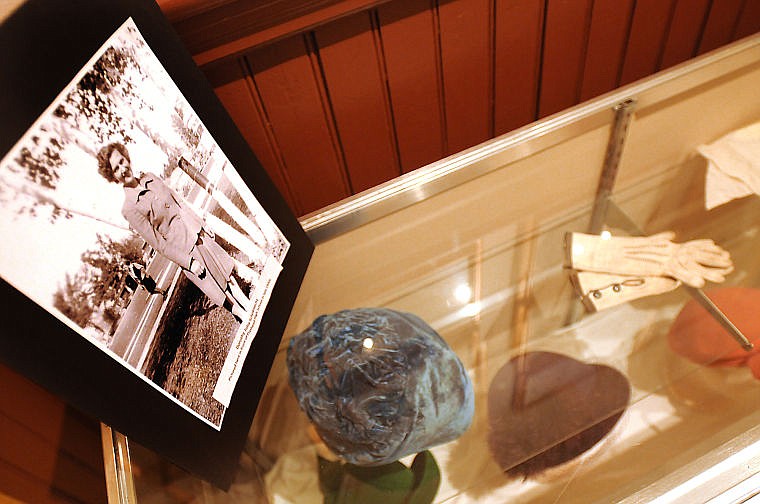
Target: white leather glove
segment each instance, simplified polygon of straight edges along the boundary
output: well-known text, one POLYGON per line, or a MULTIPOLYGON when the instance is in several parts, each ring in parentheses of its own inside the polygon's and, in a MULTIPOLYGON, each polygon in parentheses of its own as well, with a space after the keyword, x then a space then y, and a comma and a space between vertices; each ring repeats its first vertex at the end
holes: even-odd
POLYGON ((660 294, 674 290, 681 285, 681 281, 669 277, 659 276, 632 276, 580 271, 572 271, 570 278, 587 311, 597 311, 644 297, 660 294))
POLYGON ((565 236, 569 265, 575 270, 635 276, 661 276, 670 277, 697 288, 703 287, 706 280, 719 283, 725 281, 725 276, 734 269, 729 253, 708 239, 700 239, 678 244, 671 241, 676 235, 672 232, 666 232, 646 237, 607 237, 577 233, 569 233, 565 236))

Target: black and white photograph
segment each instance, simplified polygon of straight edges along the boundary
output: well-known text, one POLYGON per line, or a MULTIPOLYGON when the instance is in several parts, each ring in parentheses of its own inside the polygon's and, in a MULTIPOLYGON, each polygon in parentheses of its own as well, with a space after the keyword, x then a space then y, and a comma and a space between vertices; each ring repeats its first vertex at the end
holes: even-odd
POLYGON ((0 276, 152 387, 215 429, 220 430, 244 361, 257 331, 291 243, 257 200, 238 173, 151 50, 130 18, 109 38, 0 162, 0 232, 8 240, 0 252, 0 276))

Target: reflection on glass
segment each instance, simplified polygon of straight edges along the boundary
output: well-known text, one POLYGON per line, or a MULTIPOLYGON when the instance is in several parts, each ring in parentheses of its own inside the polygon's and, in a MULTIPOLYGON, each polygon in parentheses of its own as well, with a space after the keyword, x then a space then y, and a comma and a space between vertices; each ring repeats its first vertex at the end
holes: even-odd
POLYGON ((457 286, 454 290, 454 298, 462 304, 469 302, 472 298, 472 288, 468 284, 464 283, 457 286))
POLYGON ((477 302, 473 302, 468 304, 461 309, 460 313, 462 317, 473 317, 479 314, 481 310, 481 303, 477 302))

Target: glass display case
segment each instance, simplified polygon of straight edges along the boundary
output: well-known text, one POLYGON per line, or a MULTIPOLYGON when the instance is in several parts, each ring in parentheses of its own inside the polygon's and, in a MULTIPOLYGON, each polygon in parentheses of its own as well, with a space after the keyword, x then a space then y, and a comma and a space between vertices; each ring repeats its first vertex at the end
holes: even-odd
MULTIPOLYGON (((232 489, 225 493, 199 481, 131 442, 130 451, 135 493, 137 502, 370 502, 368 495, 380 502, 647 502, 706 502, 722 495, 725 502, 738 502, 760 488, 760 383, 746 366, 715 366, 740 345, 717 348, 709 361, 696 363, 673 351, 668 338, 675 319, 693 296, 683 287, 591 313, 584 309, 568 276, 564 238, 567 232, 587 232, 593 215, 613 237, 675 231, 675 242, 709 238, 731 253, 734 269, 722 284, 708 282, 703 291, 732 319, 731 306, 722 305, 713 294, 727 288, 760 289, 760 265, 756 250, 760 234, 760 197, 751 195, 705 210, 706 162, 695 148, 760 119, 760 37, 752 37, 435 163, 302 219, 317 246, 263 394, 232 489), (286 357, 289 341, 321 315, 359 307, 384 307, 417 315, 439 333, 463 363, 474 388, 475 410, 471 425, 458 439, 428 449, 435 463, 428 474, 410 470, 413 456, 405 457, 391 479, 382 467, 357 473, 340 465, 315 435, 289 384, 286 357), (544 462, 526 472, 514 468, 605 421, 605 431, 564 463, 544 462), (572 367, 549 360, 538 366, 545 379, 525 384, 518 378, 531 364, 526 355, 566 358, 572 367), (574 406, 595 411, 582 427, 567 428, 574 406), (521 453, 499 454, 505 445, 517 445, 528 433, 540 436, 521 453), (624 380, 622 391, 593 372, 609 368, 624 380), (432 481, 434 490, 427 499, 415 489, 432 481), (593 409, 615 394, 620 406, 593 409), (513 412, 508 429, 500 408, 513 412), (526 413, 543 401, 553 408, 526 413), (617 111, 623 105, 629 113, 623 119, 617 111), (504 396, 505 382, 513 391, 504 396), (343 477, 328 472, 343 469, 343 477)), ((121 456, 121 474, 110 483, 132 484, 121 456)), ((735 319, 738 329, 751 339, 760 337, 735 319)))

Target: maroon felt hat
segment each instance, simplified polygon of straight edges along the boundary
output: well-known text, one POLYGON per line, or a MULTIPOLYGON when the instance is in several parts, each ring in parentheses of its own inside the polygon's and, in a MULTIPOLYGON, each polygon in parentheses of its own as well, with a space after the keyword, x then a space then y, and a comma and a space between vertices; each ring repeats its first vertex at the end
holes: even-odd
POLYGON ((736 287, 710 289, 706 294, 747 338, 754 343, 756 348, 748 352, 744 350, 716 320, 699 304, 693 299, 686 303, 670 327, 668 338, 670 348, 676 353, 694 362, 705 365, 722 366, 738 366, 749 365, 756 377, 760 378, 760 289, 736 287))

